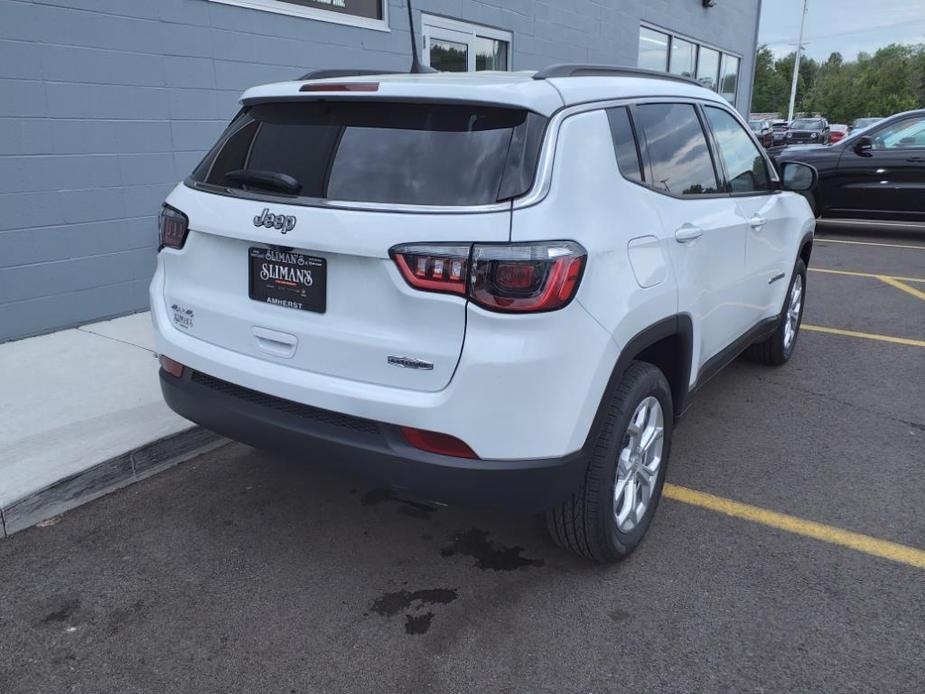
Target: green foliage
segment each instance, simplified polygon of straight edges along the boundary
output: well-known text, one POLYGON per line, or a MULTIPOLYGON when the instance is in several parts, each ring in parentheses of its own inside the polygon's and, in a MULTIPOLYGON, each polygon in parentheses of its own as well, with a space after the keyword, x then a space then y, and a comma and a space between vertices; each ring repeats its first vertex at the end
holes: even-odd
MULTIPOLYGON (((837 123, 849 123, 857 118, 872 116, 885 117, 898 112, 925 107, 925 46, 905 46, 895 44, 879 49, 873 56, 861 52, 856 61, 845 61, 840 53, 832 53, 824 63, 804 58, 801 62, 795 110, 799 113, 818 113, 837 123)), ((775 60, 772 51, 763 45, 757 53, 755 86, 751 110, 756 113, 777 112, 785 116, 788 109, 792 74, 795 57, 794 53, 775 60)))

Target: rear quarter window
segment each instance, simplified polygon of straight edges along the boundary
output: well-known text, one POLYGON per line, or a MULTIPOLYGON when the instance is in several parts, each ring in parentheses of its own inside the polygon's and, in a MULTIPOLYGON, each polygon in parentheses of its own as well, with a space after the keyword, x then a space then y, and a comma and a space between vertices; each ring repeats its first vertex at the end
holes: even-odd
POLYGON ((531 187, 546 119, 524 110, 469 104, 419 104, 379 102, 313 101, 261 104, 246 108, 232 124, 224 138, 192 176, 194 182, 219 189, 259 190, 254 182, 228 181, 229 172, 253 171, 278 173, 294 178, 302 188, 297 197, 329 200, 431 205, 476 205, 493 203, 525 193, 531 187))
POLYGON ((644 177, 640 159, 636 136, 626 107, 618 107, 607 110, 614 148, 619 168, 624 177, 635 182, 644 182, 644 177))

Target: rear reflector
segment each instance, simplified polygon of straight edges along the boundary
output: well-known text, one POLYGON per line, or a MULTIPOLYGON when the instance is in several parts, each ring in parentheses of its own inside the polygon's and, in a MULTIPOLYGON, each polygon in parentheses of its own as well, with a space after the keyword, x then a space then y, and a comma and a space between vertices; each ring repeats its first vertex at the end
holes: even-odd
POLYGON ((479 458, 466 443, 455 437, 445 434, 407 427, 401 427, 401 431, 409 444, 417 449, 441 455, 471 459, 479 458))
POLYGON ((366 83, 316 83, 303 85, 300 89, 301 92, 377 92, 379 89, 379 82, 370 82, 366 83))
POLYGON ((159 355, 159 360, 161 367, 169 374, 177 378, 181 378, 183 375, 185 367, 181 364, 163 355, 159 355))

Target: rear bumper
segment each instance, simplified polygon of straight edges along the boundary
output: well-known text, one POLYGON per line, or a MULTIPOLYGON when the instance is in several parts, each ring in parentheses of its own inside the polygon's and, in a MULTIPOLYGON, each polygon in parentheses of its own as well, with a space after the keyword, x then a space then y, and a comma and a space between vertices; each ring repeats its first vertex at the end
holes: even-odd
POLYGON ((396 426, 308 406, 261 393, 187 369, 181 379, 160 371, 161 388, 167 404, 178 414, 222 435, 252 446, 303 459, 307 462, 329 464, 363 474, 378 484, 437 501, 506 508, 527 513, 541 511, 564 499, 582 482, 589 455, 583 450, 558 458, 523 460, 470 460, 432 454, 410 447, 396 426))

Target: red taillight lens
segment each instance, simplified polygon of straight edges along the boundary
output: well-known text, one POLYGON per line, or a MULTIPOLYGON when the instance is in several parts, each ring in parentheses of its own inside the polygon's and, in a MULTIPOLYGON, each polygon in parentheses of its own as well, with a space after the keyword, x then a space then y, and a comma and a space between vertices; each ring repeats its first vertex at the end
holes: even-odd
POLYGON ((390 253, 406 281, 413 287, 428 291, 452 293, 464 295, 466 291, 470 245, 434 245, 422 244, 398 246, 392 249, 390 253))
POLYGON ((185 368, 182 364, 163 355, 159 355, 159 361, 161 366, 166 372, 175 377, 182 378, 185 368))
POLYGON ((470 298, 486 309, 508 312, 537 312, 554 310, 563 307, 573 298, 581 278, 586 258, 586 251, 575 242, 566 242, 496 245, 477 245, 473 247, 470 298))
POLYGON ((160 249, 165 248, 179 249, 183 247, 188 233, 188 219, 185 214, 165 204, 161 210, 158 220, 160 239, 160 249))
POLYGON ((390 252, 403 276, 412 287, 425 291, 446 292, 464 295, 481 307, 495 311, 520 313, 548 311, 564 307, 575 295, 583 272, 587 255, 585 249, 574 241, 513 244, 485 244, 465 245, 413 244, 394 247, 390 252))
POLYGON ((479 458, 466 443, 457 438, 450 435, 407 427, 401 427, 401 431, 410 445, 418 449, 436 454, 471 459, 479 458))

